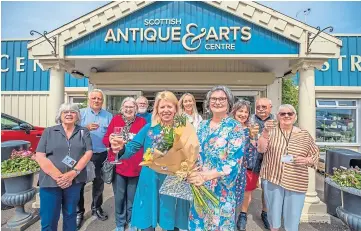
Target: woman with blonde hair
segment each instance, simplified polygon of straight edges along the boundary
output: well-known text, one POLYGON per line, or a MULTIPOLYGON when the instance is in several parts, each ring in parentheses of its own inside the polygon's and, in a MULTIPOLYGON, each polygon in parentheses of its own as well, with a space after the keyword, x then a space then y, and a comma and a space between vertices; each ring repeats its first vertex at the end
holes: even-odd
POLYGON ((200 123, 203 119, 202 118, 199 114, 197 110, 196 103, 195 99, 193 95, 189 93, 186 93, 182 95, 178 103, 179 108, 180 112, 178 113, 183 114, 185 114, 187 117, 189 122, 197 129, 200 123))
MULTIPOLYGON (((148 231, 154 231, 158 225, 164 230, 170 230, 187 229, 188 225, 188 219, 190 203, 188 201, 165 195, 160 194, 159 190, 166 176, 166 175, 158 173, 147 167, 142 167, 134 201, 131 222, 131 226, 148 231)), ((164 139, 162 129, 167 126, 173 126, 174 118, 178 111, 178 101, 175 95, 171 92, 167 91, 163 91, 158 93, 156 97, 152 117, 152 122, 145 125, 133 139, 133 140, 126 143, 123 139, 112 136, 110 136, 110 141, 113 152, 118 152, 122 159, 128 159, 142 148, 146 149, 158 148, 162 144, 164 139)))

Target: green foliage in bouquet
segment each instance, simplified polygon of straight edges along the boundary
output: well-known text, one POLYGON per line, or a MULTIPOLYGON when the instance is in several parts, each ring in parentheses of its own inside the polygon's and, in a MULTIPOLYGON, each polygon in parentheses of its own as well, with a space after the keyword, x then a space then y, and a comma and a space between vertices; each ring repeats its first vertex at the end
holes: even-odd
POLYGON ((165 152, 172 148, 174 141, 175 133, 177 129, 182 127, 186 126, 186 123, 187 119, 185 115, 176 115, 174 118, 174 125, 173 127, 169 126, 162 126, 161 131, 162 136, 162 140, 159 145, 158 148, 159 151, 164 152, 165 152))
POLYGON ((9 159, 2 162, 1 165, 1 172, 3 177, 10 174, 17 174, 28 173, 32 173, 36 172, 40 170, 40 168, 37 162, 33 159, 32 158, 34 154, 34 153, 25 150, 19 151, 13 150, 11 155, 9 159))
POLYGON ((332 181, 334 181, 334 182, 342 187, 346 187, 355 188, 361 190, 361 171, 359 167, 352 168, 348 169, 343 167, 339 168, 341 169, 333 168, 334 172, 333 176, 331 176, 332 181))

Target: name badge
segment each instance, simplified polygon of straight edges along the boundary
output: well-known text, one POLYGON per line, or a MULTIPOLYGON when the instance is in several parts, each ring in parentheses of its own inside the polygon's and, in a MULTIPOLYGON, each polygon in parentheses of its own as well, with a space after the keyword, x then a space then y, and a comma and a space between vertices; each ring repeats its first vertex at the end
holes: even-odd
POLYGON ((288 154, 284 155, 281 157, 281 162, 288 163, 292 163, 293 161, 293 156, 288 154))
POLYGON ((62 163, 63 163, 69 167, 72 168, 74 167, 77 161, 72 158, 71 157, 67 155, 62 161, 62 163))

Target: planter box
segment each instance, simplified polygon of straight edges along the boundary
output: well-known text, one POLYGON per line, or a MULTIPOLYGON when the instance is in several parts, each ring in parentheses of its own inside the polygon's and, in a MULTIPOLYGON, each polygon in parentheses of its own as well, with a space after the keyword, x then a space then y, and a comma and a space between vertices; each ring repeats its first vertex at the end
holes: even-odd
POLYGON ((351 230, 352 231, 361 231, 361 190, 360 190, 353 188, 345 187, 341 187, 330 179, 331 178, 326 178, 325 182, 336 188, 340 189, 341 191, 342 206, 337 207, 336 211, 339 218, 347 225, 348 225, 351 230))

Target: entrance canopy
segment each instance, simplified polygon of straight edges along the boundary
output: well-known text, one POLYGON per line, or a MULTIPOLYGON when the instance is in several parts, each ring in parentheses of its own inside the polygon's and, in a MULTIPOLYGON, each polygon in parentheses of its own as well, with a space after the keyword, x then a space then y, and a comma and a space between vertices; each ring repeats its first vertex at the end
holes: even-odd
POLYGON ((29 57, 40 60, 44 66, 51 66, 54 61, 62 60, 61 64, 68 72, 77 71, 87 76, 91 75, 91 69, 106 72, 117 67, 125 60, 154 60, 185 59, 189 60, 212 59, 222 60, 223 59, 242 60, 242 63, 262 72, 269 72, 277 76, 284 76, 299 59, 309 58, 317 61, 338 57, 342 43, 339 39, 323 32, 318 35, 311 44, 308 34, 313 35, 317 34, 318 30, 257 3, 253 2, 225 2, 219 1, 205 2, 201 1, 197 2, 172 1, 168 2, 146 1, 131 1, 127 2, 112 2, 51 32, 47 36, 52 42, 51 44, 43 37, 28 43, 29 57))

